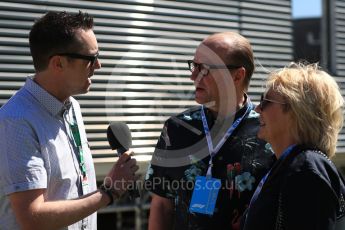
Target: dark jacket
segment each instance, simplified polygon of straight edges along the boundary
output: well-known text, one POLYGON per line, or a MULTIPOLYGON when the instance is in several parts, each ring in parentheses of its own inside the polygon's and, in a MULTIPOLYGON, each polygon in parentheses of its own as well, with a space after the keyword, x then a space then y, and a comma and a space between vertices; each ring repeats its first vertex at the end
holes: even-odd
POLYGON ((276 226, 280 191, 281 193, 282 222, 285 230, 325 230, 334 229, 336 217, 344 206, 344 201, 342 195, 345 190, 344 184, 340 177, 336 168, 332 162, 320 152, 301 146, 295 146, 291 153, 285 159, 276 161, 259 195, 249 208, 243 229, 246 230, 274 230, 276 226))

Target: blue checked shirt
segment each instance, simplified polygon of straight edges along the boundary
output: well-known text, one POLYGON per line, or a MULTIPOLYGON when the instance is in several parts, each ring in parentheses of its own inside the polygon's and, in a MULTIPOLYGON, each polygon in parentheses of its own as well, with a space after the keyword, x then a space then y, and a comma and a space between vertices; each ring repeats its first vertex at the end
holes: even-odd
MULTIPOLYGON (((59 101, 34 82, 32 76, 29 75, 24 86, 4 105, 0 109, 0 229, 7 229, 14 230, 19 228, 9 202, 9 195, 15 192, 37 189, 46 189, 44 194, 46 201, 53 201, 71 199, 77 198, 83 195, 80 177, 80 169, 78 161, 79 152, 73 144, 70 133, 69 126, 65 118, 71 115, 73 106, 80 132, 86 167, 87 175, 89 182, 89 192, 97 190, 94 167, 90 150, 88 146, 85 130, 80 110, 79 104, 71 96, 66 104, 59 101)), ((65 229, 97 229, 97 221, 96 212, 94 214, 70 226, 65 229)))

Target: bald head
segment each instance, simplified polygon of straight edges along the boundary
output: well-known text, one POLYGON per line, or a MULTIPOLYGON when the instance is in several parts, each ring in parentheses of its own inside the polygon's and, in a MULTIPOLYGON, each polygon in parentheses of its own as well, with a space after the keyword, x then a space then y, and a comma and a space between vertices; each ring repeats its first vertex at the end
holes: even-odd
POLYGON ((246 71, 245 77, 244 86, 247 90, 252 75, 254 71, 254 60, 252 48, 249 41, 245 38, 239 34, 234 32, 221 32, 223 33, 218 33, 211 35, 204 39, 201 45, 206 46, 214 52, 221 58, 224 63, 228 65, 243 66, 246 71))

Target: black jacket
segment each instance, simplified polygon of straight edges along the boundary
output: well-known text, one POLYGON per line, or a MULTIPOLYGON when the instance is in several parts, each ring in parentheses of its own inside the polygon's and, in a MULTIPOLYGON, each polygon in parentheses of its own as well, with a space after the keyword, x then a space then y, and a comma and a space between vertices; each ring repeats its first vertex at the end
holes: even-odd
POLYGON ((341 195, 345 190, 344 184, 340 177, 334 164, 319 152, 302 146, 295 146, 291 153, 283 160, 278 160, 274 165, 261 191, 256 200, 249 208, 243 228, 245 230, 274 230, 276 225, 277 218, 278 202, 280 191, 282 196, 283 229, 288 230, 325 230, 334 229, 335 220, 341 208, 344 208, 341 203, 341 195))

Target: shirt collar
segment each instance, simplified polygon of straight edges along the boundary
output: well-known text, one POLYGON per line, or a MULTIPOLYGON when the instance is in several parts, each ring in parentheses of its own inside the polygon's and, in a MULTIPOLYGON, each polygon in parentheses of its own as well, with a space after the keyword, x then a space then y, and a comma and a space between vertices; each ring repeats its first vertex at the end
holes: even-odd
POLYGON ((71 103, 70 99, 66 100, 65 104, 61 102, 56 98, 39 85, 33 80, 34 76, 35 75, 31 75, 27 77, 24 87, 42 106, 46 108, 49 113, 53 116, 58 116, 56 115, 62 116, 63 112, 70 109, 72 103, 71 103))
MULTIPOLYGON (((243 116, 247 110, 249 106, 251 111, 252 110, 254 109, 254 106, 251 101, 249 97, 245 92, 244 94, 244 102, 242 106, 236 111, 235 116, 234 118, 233 115, 230 118, 235 120, 240 117, 243 116)), ((212 120, 216 120, 217 117, 214 117, 210 109, 209 109, 205 106, 204 105, 204 110, 207 118, 212 120)))
POLYGON ((237 111, 235 116, 235 120, 240 117, 244 115, 244 112, 245 114, 248 108, 249 106, 250 108, 248 109, 253 110, 254 108, 254 106, 251 101, 249 97, 245 92, 244 94, 245 102, 244 102, 242 107, 237 111))

